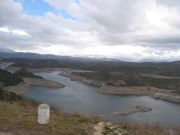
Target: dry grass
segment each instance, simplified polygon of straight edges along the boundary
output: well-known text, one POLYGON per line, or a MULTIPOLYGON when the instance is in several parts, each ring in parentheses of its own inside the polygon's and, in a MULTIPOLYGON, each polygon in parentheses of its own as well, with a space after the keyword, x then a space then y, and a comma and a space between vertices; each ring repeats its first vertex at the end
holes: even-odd
MULTIPOLYGON (((26 100, 19 100, 21 101, 7 102, 0 102, 0 131, 12 133, 14 135, 93 135, 94 130, 93 127, 95 125, 100 121, 95 118, 89 117, 76 114, 68 114, 60 112, 55 109, 51 109, 51 114, 50 123, 46 125, 39 125, 37 122, 37 103, 32 101, 26 100)), ((122 135, 168 135, 159 128, 157 127, 153 128, 147 127, 149 128, 145 128, 130 126, 129 126, 121 124, 117 126, 122 130, 128 131, 127 132, 127 133, 122 135)))
POLYGON ((36 107, 38 106, 32 102, 26 101, 20 102, 11 103, 5 102, 1 102, 0 104, 0 130, 3 130, 3 126, 1 126, 1 125, 5 125, 12 128, 13 129, 20 129, 27 130, 28 133, 29 131, 31 135, 36 134, 40 135, 42 131, 44 135, 49 134, 47 135, 53 134, 72 135, 83 135, 88 133, 91 128, 92 122, 93 124, 94 120, 87 117, 78 115, 71 115, 58 112, 54 110, 51 111, 51 116, 50 123, 46 125, 39 125, 37 122, 37 111, 36 107))

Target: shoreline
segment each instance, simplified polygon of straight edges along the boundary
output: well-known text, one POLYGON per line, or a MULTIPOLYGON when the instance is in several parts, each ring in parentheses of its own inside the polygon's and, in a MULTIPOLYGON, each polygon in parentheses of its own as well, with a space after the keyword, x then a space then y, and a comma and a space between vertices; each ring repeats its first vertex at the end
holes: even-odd
POLYGON ((24 95, 31 89, 31 85, 28 84, 24 82, 23 82, 19 84, 14 86, 9 86, 3 87, 1 88, 5 91, 12 92, 16 94, 22 96, 20 95, 24 95))
POLYGON ((97 90, 99 93, 110 95, 119 95, 136 96, 144 96, 142 95, 148 96, 154 99, 159 100, 175 103, 180 104, 180 95, 178 94, 173 93, 170 91, 164 90, 166 89, 161 89, 153 87, 142 87, 138 86, 128 87, 117 87, 109 86, 105 86, 100 88, 97 90))
POLYGON ((60 88, 64 88, 65 86, 65 85, 58 82, 53 81, 45 79, 31 78, 23 78, 23 81, 25 81, 19 84, 14 86, 9 86, 1 88, 6 91, 12 92, 18 95, 24 95, 30 90, 32 86, 38 86, 50 88, 55 89, 60 88))
POLYGON ((159 100, 175 103, 176 103, 180 104, 180 95, 173 93, 174 90, 170 90, 162 89, 154 87, 140 86, 118 87, 105 85, 104 86, 102 82, 98 82, 94 83, 95 81, 76 75, 73 74, 71 69, 63 69, 63 71, 64 73, 60 75, 62 75, 68 77, 72 80, 78 81, 85 84, 99 88, 96 91, 102 94, 114 95, 118 95, 137 96, 148 96, 154 99, 159 100))
POLYGON ((81 70, 76 70, 68 68, 46 68, 42 69, 29 69, 29 71, 34 72, 45 72, 49 73, 55 71, 61 71, 63 72, 59 74, 61 75, 69 78, 73 81, 77 81, 82 83, 85 84, 96 87, 100 87, 103 86, 103 82, 99 82, 89 79, 88 79, 84 77, 73 74, 73 72, 77 72, 82 71, 87 72, 91 72, 93 71, 81 70))
POLYGON ((121 95, 151 95, 157 92, 163 91, 163 89, 159 89, 154 87, 149 87, 139 86, 123 87, 107 86, 109 85, 105 86, 104 86, 100 88, 97 90, 99 93, 106 94, 121 95))
MULTIPOLYGON (((176 103, 180 104, 180 95, 178 94, 173 93, 174 90, 167 90, 154 87, 140 86, 123 87, 119 87, 104 85, 104 83, 102 82, 97 82, 86 78, 81 76, 75 75, 74 76, 73 71, 81 71, 83 70, 76 70, 68 68, 45 68, 43 69, 30 69, 31 72, 46 72, 59 71, 63 71, 63 72, 59 74, 67 77, 74 81, 77 81, 87 85, 96 87, 98 88, 97 91, 98 92, 102 94, 115 95, 119 95, 136 96, 141 96, 145 95, 157 100, 160 100, 169 102, 176 103)), ((85 70, 83 71, 85 72, 87 71, 85 70)))

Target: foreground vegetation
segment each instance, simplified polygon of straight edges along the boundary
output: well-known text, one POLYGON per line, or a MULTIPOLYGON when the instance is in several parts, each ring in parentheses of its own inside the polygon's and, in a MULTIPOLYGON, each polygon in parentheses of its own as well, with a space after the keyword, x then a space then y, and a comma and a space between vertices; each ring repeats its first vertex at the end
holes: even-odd
MULTIPOLYGON (((69 114, 63 113, 51 108, 51 114, 50 123, 46 125, 39 125, 37 122, 37 103, 29 100, 21 99, 23 100, 14 100, 10 102, 4 101, 0 101, 0 131, 2 132, 11 133, 17 135, 50 135, 93 135, 95 131, 94 126, 100 121, 96 119, 98 118, 88 117, 76 114, 69 114)), ((115 125, 117 126, 112 126, 114 127, 123 133, 123 135, 164 135, 169 134, 157 127, 153 128, 147 127, 149 128, 141 128, 136 126, 119 125, 115 125)), ((110 135, 110 133, 114 129, 111 129, 112 125, 110 126, 105 125, 102 135, 110 135)), ((112 134, 115 135, 117 134, 112 134)))
POLYGON ((39 125, 37 122, 37 105, 34 103, 26 101, 17 102, 11 103, 5 102, 1 102, 0 105, 0 130, 3 130, 3 128, 11 128, 7 130, 9 131, 7 132, 13 132, 16 134, 21 135, 23 132, 23 135, 29 134, 34 135, 49 135, 53 134, 72 135, 81 135, 88 134, 88 130, 90 129, 89 124, 90 123, 92 123, 91 119, 86 118, 78 115, 73 115, 63 114, 54 110, 51 111, 51 120, 49 124, 47 125, 39 125))
POLYGON ((131 124, 111 124, 104 122, 96 117, 85 116, 77 114, 69 114, 61 112, 60 111, 55 109, 56 108, 51 108, 51 110, 50 123, 46 125, 39 125, 37 122, 37 108, 39 103, 36 102, 31 100, 25 99, 13 93, 11 93, 4 91, 0 89, 0 133, 4 133, 16 135, 96 135, 96 132, 101 133, 97 135, 117 135, 117 131, 118 131, 123 135, 168 135, 169 133, 168 132, 161 129, 158 126, 154 127, 141 127, 135 126, 131 124), (95 129, 99 124, 98 125, 99 121, 101 123, 105 123, 103 127, 102 128, 102 132, 99 128, 99 131, 95 129))

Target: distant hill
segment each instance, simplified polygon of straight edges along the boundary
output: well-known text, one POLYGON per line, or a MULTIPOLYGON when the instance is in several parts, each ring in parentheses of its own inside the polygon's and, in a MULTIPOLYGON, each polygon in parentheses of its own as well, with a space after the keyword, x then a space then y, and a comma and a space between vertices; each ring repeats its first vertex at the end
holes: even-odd
MULTIPOLYGON (((43 55, 35 53, 25 53, 21 52, 7 51, 2 50, 4 51, 2 51, 1 49, 0 53, 0 57, 3 58, 16 58, 31 59, 57 59, 61 58, 61 57, 54 55, 43 55)), ((65 57, 64 55, 63 59, 65 57)))
POLYGON ((101 61, 121 61, 117 59, 106 58, 102 58, 88 57, 90 58, 86 57, 79 57, 65 56, 55 55, 49 54, 45 54, 31 53, 21 52, 17 52, 10 50, 4 49, 0 49, 0 58, 13 58, 17 59, 15 58, 24 59, 30 59, 41 60, 45 59, 58 60, 67 60, 82 61, 98 61, 96 60, 101 61))

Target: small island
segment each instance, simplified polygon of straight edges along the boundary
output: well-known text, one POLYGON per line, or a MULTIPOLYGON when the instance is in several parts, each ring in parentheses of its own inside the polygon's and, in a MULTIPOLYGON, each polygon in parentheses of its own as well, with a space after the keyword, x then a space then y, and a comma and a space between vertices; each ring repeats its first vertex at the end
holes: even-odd
POLYGON ((112 113, 112 115, 127 115, 140 112, 148 112, 152 111, 152 109, 143 105, 139 105, 137 106, 136 106, 132 108, 127 109, 120 111, 112 113))

